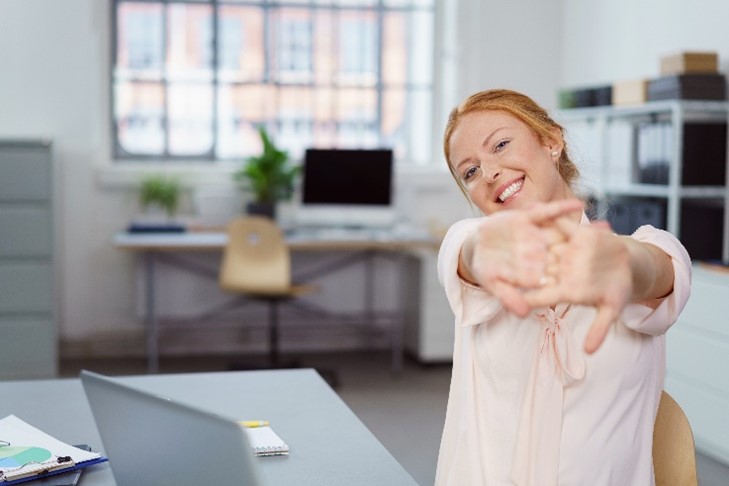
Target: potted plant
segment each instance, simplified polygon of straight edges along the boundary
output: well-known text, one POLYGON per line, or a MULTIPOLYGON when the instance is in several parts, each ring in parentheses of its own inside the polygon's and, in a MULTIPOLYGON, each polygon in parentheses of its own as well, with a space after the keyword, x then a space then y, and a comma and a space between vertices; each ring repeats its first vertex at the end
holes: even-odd
POLYGON ((289 199, 293 192, 296 178, 300 172, 300 166, 290 166, 288 152, 278 149, 262 124, 258 129, 263 148, 260 154, 249 157, 244 161, 244 165, 234 175, 234 179, 246 190, 251 192, 252 200, 248 205, 248 212, 252 214, 261 214, 275 219, 275 206, 278 201, 289 199))
POLYGON ((164 211, 169 219, 173 218, 178 208, 181 190, 181 186, 178 180, 173 178, 169 178, 158 174, 147 175, 142 181, 139 190, 139 201, 143 209, 147 211, 156 206, 164 211))

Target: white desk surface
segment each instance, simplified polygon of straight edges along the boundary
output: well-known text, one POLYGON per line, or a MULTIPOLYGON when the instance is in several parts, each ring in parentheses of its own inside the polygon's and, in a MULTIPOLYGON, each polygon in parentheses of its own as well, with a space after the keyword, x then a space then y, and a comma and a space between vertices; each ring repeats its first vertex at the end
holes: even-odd
MULTIPOLYGON (((296 370, 279 370, 134 376, 121 378, 126 382, 237 419, 268 419, 276 432, 292 447, 289 457, 258 457, 265 485, 330 486, 417 486, 412 478, 315 371, 308 369, 296 370)), ((86 443, 103 453, 103 447, 79 379, 0 382, 0 418, 12 414, 67 443, 86 443)), ((79 486, 100 486, 115 485, 109 462, 89 467, 83 474, 79 486)))
MULTIPOLYGON (((397 231, 373 230, 355 230, 330 228, 317 230, 299 230, 286 233, 287 242, 293 250, 301 249, 306 250, 346 248, 359 249, 388 249, 437 248, 441 241, 425 230, 397 231)), ((122 232, 114 235, 113 241, 116 247, 126 250, 137 251, 172 251, 221 250, 227 242, 227 235, 221 232, 191 231, 176 233, 132 233, 122 232)))

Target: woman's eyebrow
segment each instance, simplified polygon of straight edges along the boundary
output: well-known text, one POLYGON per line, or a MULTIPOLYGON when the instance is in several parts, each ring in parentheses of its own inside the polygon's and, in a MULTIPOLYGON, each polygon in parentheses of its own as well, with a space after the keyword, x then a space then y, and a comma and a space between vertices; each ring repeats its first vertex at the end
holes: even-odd
MULTIPOLYGON (((484 140, 481 145, 482 149, 486 147, 490 144, 491 139, 500 131, 504 130, 509 127, 500 127, 491 132, 484 140)), ((457 170, 463 165, 467 163, 471 160, 471 157, 467 157, 455 165, 455 169, 457 170)))

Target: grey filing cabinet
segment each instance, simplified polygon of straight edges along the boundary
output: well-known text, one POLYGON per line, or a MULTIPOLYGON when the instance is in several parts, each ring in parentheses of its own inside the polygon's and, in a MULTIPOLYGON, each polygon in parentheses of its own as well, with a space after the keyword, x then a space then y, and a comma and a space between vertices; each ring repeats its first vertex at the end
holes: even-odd
POLYGON ((50 140, 0 140, 0 379, 43 378, 56 376, 58 360, 54 276, 53 160, 50 140))

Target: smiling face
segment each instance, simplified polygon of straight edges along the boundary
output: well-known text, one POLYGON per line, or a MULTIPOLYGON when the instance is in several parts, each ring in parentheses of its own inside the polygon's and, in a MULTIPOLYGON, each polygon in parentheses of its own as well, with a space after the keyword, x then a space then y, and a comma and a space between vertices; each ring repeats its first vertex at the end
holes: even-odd
POLYGON ((486 215, 507 209, 528 208, 539 202, 548 202, 575 196, 558 170, 558 163, 564 146, 560 135, 542 142, 537 135, 528 125, 507 112, 486 110, 467 113, 461 116, 448 141, 449 162, 452 166, 457 177, 472 201, 486 215))

